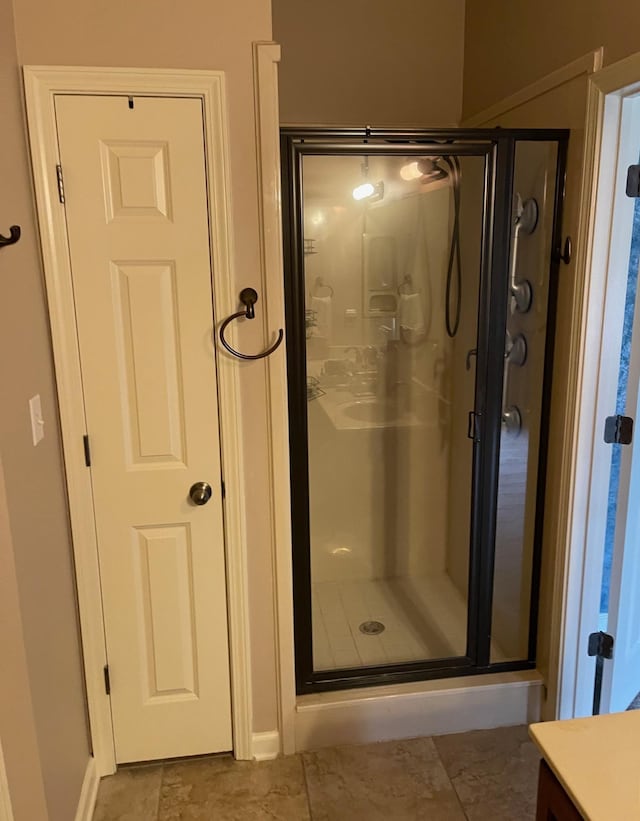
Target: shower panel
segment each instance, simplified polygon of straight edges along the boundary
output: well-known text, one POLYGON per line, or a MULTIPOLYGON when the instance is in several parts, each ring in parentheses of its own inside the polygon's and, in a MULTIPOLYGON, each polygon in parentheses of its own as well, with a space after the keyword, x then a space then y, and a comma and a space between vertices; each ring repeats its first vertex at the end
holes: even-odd
POLYGON ((567 132, 495 130, 407 131, 284 129, 282 133, 283 208, 291 469, 296 673, 298 692, 534 667, 555 286, 567 132))

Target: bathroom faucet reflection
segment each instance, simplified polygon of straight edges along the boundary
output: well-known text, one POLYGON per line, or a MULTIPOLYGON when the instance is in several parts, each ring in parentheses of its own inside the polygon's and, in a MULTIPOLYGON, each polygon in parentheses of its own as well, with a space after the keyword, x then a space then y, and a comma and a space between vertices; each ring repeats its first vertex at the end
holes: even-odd
POLYGON ((380 326, 380 330, 384 333, 388 335, 388 341, 400 341, 399 324, 396 316, 389 317, 390 326, 384 325, 384 324, 380 326))

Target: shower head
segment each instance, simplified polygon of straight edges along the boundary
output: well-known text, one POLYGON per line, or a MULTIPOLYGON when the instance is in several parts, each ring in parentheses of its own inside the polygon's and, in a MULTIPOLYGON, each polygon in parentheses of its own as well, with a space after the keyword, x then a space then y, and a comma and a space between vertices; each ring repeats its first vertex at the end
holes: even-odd
POLYGON ((435 157, 426 157, 428 158, 423 158, 418 161, 418 168, 421 173, 421 182, 430 182, 445 179, 449 176, 448 171, 439 165, 439 158, 435 157))
POLYGON ((423 157, 409 163, 401 168, 400 173, 401 177, 408 181, 419 180, 422 184, 439 180, 446 179, 449 175, 448 171, 440 166, 438 157, 423 157))

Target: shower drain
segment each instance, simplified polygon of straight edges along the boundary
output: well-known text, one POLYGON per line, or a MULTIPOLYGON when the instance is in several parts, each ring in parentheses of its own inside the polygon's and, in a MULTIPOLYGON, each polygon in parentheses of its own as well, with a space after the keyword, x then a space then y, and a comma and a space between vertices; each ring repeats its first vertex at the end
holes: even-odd
POLYGON ((381 622, 373 620, 371 621, 365 621, 359 626, 359 630, 364 634, 369 635, 376 635, 382 633, 385 629, 385 625, 381 622))

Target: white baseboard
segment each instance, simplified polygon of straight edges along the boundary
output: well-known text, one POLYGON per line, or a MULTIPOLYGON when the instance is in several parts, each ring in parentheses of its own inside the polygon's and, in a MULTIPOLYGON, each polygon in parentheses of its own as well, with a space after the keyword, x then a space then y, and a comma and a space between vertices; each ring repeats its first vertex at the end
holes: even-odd
POLYGON ((253 758, 257 761, 263 761, 277 758, 280 753, 280 735, 278 730, 265 732, 253 733, 252 740, 252 750, 253 758))
POLYGON ((542 678, 535 670, 487 675, 311 695, 298 697, 295 721, 296 751, 349 743, 364 743, 424 736, 439 735, 531 723, 540 719, 542 678))
POLYGON ((75 817, 75 821, 92 821, 95 807, 100 778, 99 778, 94 757, 90 757, 88 761, 82 786, 78 806, 75 817))

